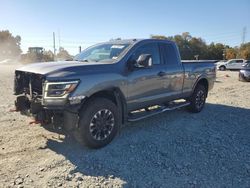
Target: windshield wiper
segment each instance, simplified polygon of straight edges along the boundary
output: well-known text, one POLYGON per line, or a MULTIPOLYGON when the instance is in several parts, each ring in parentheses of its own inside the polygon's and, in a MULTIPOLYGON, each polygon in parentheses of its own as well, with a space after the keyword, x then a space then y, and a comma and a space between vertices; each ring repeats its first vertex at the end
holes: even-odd
POLYGON ((99 62, 99 60, 90 60, 90 61, 87 59, 85 59, 81 60, 77 59, 74 61, 85 62, 99 62))

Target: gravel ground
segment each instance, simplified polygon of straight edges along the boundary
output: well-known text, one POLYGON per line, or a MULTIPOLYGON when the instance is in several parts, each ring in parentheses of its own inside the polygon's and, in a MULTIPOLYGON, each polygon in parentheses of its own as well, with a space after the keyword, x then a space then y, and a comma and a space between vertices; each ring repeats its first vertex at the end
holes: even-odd
POLYGON ((134 123, 128 123, 121 131, 114 141, 106 147, 98 150, 90 150, 81 146, 68 137, 48 131, 39 125, 29 125, 30 119, 15 112, 8 112, 13 106, 13 102, 15 98, 12 94, 13 80, 13 71, 18 65, 10 65, 0 64, 0 86, 1 90, 0 111, 0 187, 172 187, 250 187, 250 83, 239 82, 237 78, 238 72, 218 72, 217 79, 214 89, 209 94, 205 108, 200 114, 192 114, 183 109, 165 113, 134 123))

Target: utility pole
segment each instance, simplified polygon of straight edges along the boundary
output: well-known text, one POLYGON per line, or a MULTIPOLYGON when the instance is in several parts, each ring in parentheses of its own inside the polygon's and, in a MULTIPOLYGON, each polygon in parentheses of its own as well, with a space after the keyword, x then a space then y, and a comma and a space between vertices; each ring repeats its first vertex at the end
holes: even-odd
POLYGON ((55 32, 53 32, 53 41, 54 55, 54 62, 55 60, 56 53, 55 42, 55 32))
POLYGON ((247 29, 246 27, 243 28, 242 39, 242 46, 245 42, 245 41, 247 29))
POLYGON ((59 47, 58 47, 60 51, 61 43, 60 34, 60 30, 58 30, 58 43, 59 47))
POLYGON ((223 49, 223 55, 222 53, 223 57, 223 60, 226 60, 226 49, 223 49))
POLYGON ((81 46, 79 46, 79 53, 81 53, 81 46))

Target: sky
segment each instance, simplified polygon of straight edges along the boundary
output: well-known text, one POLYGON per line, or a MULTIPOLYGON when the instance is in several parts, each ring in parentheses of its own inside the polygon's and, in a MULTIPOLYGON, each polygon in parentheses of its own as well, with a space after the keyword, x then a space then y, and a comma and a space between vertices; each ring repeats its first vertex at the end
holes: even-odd
POLYGON ((21 47, 24 53, 26 52, 28 47, 35 46, 39 46, 43 47, 47 50, 53 50, 53 32, 55 32, 56 40, 56 48, 62 46, 73 55, 78 53, 79 45, 83 49, 96 43, 107 41, 111 39, 120 37, 125 39, 132 38, 149 38, 151 34, 155 34, 171 36, 185 32, 189 32, 194 37, 200 37, 205 40, 208 44, 212 42, 218 43, 218 42, 232 46, 237 46, 241 44, 242 40, 244 27, 246 28, 245 37, 245 42, 250 42, 250 0, 122 0, 78 0, 44 0, 40 1, 30 0, 0 0, 0 30, 9 30, 12 34, 21 36, 21 47))

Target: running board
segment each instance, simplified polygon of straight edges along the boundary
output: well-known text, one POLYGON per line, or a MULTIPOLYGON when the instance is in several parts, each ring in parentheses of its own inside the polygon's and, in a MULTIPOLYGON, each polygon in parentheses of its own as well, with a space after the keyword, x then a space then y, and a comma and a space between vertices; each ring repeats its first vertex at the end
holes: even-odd
POLYGON ((139 112, 130 113, 130 115, 128 117, 128 121, 131 122, 137 121, 142 119, 150 117, 154 115, 162 113, 167 111, 171 111, 177 109, 190 105, 190 102, 180 102, 178 103, 173 103, 167 106, 161 106, 158 108, 151 110, 147 110, 139 112))

